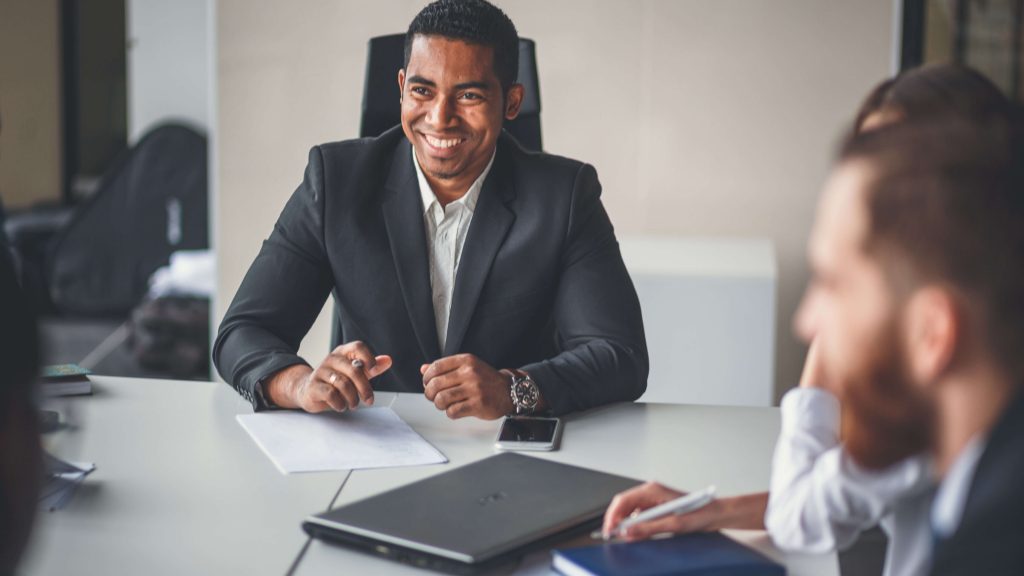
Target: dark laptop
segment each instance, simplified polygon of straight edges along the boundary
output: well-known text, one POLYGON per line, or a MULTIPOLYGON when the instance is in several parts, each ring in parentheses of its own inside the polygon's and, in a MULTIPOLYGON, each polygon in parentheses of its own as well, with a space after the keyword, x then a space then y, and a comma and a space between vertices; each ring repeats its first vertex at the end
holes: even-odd
POLYGON ((517 559, 528 552, 598 526, 608 504, 616 493, 640 484, 637 480, 512 453, 504 453, 308 518, 302 526, 311 536, 339 543, 416 566, 455 573, 478 573, 517 559))

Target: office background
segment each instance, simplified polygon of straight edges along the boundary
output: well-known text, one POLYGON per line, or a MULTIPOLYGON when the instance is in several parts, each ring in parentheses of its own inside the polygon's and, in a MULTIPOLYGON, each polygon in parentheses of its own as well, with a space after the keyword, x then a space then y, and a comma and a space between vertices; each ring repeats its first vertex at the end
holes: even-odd
MULTIPOLYGON (((917 51, 924 60, 949 60, 968 35, 981 40, 967 45, 967 62, 977 66, 992 38, 1020 38, 1019 2, 952 0, 713 0, 639 0, 623 2, 588 0, 498 0, 525 36, 537 41, 545 149, 595 164, 605 187, 604 200, 620 235, 767 238, 774 243, 778 266, 774 381, 776 398, 797 380, 805 349, 792 336, 789 322, 808 277, 803 250, 817 196, 835 146, 860 99, 872 85, 898 68, 908 5, 927 32, 917 51)), ((367 38, 402 31, 424 1, 295 0, 182 0, 172 3, 149 0, 0 0, 0 194, 9 213, 43 202, 67 202, 89 197, 105 164, 159 121, 181 120, 209 134, 211 237, 219 263, 211 318, 212 331, 286 199, 299 182, 310 146, 357 135, 367 38), (75 100, 68 96, 67 62, 74 62, 75 100)), ((304 342, 304 353, 316 358, 327 350, 329 327, 324 316, 304 342)), ((992 78, 1017 95, 1020 62, 992 78)), ((1003 43, 992 62, 1018 52, 1003 43)))
MULTIPOLYGON (((546 150, 594 163, 605 185, 604 201, 621 237, 651 236, 768 239, 775 247, 777 270, 774 398, 797 381, 805 349, 793 336, 789 323, 807 280, 804 247, 816 199, 837 142, 865 90, 902 67, 949 58, 977 67, 1021 100, 1023 0, 495 0, 538 46, 546 150)), ((356 136, 368 38, 402 31, 427 0, 293 0, 0 0, 0 197, 9 214, 47 203, 80 205, 94 193, 100 173, 155 124, 170 120, 195 126, 210 137, 211 238, 219 261, 211 333, 302 172, 308 149, 316 143, 356 136)), ((88 400, 83 455, 95 459, 110 478, 151 482, 152 477, 132 476, 142 443, 122 445, 122 416, 165 430, 179 409, 155 424, 143 407, 182 404, 202 422, 188 433, 208 450, 184 450, 196 467, 209 465, 209 449, 230 455, 216 460, 224 471, 262 470, 266 463, 245 450, 224 449, 250 440, 226 423, 243 402, 225 386, 170 383, 160 388, 99 378, 117 394, 88 400), (132 410, 105 402, 136 394, 132 410)), ((763 486, 770 448, 745 439, 773 440, 773 431, 750 431, 771 421, 744 414, 734 422, 720 420, 735 448, 708 453, 709 461, 690 461, 683 446, 684 474, 664 469, 653 444, 640 454, 654 464, 642 474, 691 487, 706 483, 711 469, 739 483, 725 489, 742 490, 763 486), (757 457, 737 459, 754 471, 730 471, 720 456, 742 449, 757 457)), ((213 494, 205 477, 202 491, 164 477, 154 486, 165 513, 146 517, 182 519, 174 514, 213 494)), ((310 499, 307 505, 292 499, 278 511, 284 516, 323 504, 318 494, 338 493, 336 479, 324 478, 318 491, 292 482, 293 493, 310 499)), ((275 491, 281 479, 268 475, 242 492, 231 486, 222 499, 249 513, 253 496, 275 491)), ((691 417, 707 408, 663 407, 688 417, 667 417, 686 439, 710 436, 700 424, 720 417, 691 417)), ((325 314, 304 342, 303 354, 312 360, 327 352, 330 328, 325 314)), ((74 532, 71 539, 86 558, 95 553, 88 539, 74 532)), ((130 490, 104 493, 115 502, 102 513, 115 512, 130 490)), ((659 439, 656 424, 621 427, 659 439)), ((590 429, 615 439, 619 434, 603 420, 590 429)), ((203 558, 212 566, 225 557, 219 545, 203 558)))

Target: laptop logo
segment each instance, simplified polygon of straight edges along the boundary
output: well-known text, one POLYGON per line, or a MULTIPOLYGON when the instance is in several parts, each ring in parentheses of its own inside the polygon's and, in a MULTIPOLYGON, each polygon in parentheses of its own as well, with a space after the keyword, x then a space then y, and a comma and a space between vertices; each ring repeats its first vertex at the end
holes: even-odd
POLYGON ((478 499, 478 504, 481 506, 485 506, 505 499, 509 496, 504 492, 500 491, 495 493, 482 497, 478 499))

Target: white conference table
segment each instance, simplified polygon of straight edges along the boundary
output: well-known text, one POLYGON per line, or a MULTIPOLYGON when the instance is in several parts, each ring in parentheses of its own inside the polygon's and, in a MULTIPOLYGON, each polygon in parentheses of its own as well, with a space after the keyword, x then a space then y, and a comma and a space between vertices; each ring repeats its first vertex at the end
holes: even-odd
MULTIPOLYGON (((44 443, 54 455, 69 460, 96 462, 97 468, 65 510, 40 514, 22 574, 74 574, 287 574, 426 574, 420 570, 307 538, 300 528, 304 517, 492 455, 498 423, 468 419, 450 421, 419 394, 377 393, 377 406, 389 405, 418 432, 447 456, 449 464, 346 472, 282 475, 236 422, 235 415, 251 413, 251 407, 225 384, 104 377, 94 377, 94 395, 51 401, 72 427, 47 436, 44 443)), ((771 454, 779 426, 778 409, 655 404, 616 404, 567 417, 560 450, 536 456, 689 489, 716 484, 722 496, 767 489, 771 454)), ((836 555, 808 556, 781 554, 761 531, 732 531, 728 534, 786 564, 790 575, 838 576, 836 555)), ((506 571, 521 574, 550 574, 547 554, 539 554, 506 571)))

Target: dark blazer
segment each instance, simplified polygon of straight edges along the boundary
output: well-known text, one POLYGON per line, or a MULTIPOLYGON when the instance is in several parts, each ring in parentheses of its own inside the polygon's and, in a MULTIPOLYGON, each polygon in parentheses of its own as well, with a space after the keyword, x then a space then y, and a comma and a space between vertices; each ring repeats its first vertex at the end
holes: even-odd
POLYGON ((1018 391, 1015 399, 1005 411, 990 434, 972 480, 960 525, 951 537, 936 543, 932 571, 936 575, 954 575, 1017 576, 1024 575, 1024 392, 1018 391))
POLYGON ((482 188, 466 240, 456 279, 445 350, 439 348, 432 302, 422 204, 409 143, 398 126, 377 137, 326 144, 312 148, 303 182, 292 196, 250 268, 224 318, 212 352, 219 373, 260 410, 255 386, 284 367, 304 362, 295 352, 332 290, 340 322, 342 342, 365 341, 376 353, 393 355, 394 367, 373 382, 377 390, 423 392, 420 365, 457 353, 472 353, 496 368, 519 368, 530 373, 555 415, 640 396, 646 388, 648 359, 639 302, 621 257, 612 226, 599 198, 601 190, 594 167, 558 156, 524 151, 507 133, 500 136, 495 160, 482 188))

